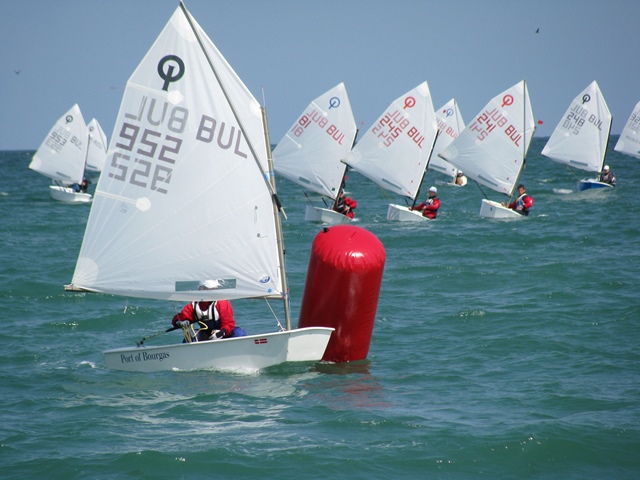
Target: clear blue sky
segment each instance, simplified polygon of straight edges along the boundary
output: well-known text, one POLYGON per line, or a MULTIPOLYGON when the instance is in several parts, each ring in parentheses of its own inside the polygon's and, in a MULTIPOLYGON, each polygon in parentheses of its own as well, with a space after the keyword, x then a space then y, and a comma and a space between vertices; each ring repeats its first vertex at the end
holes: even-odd
MULTIPOLYGON (((619 133, 640 97, 640 67, 638 63, 640 1, 634 0, 214 0, 186 0, 187 7, 259 101, 264 87, 272 143, 278 142, 309 101, 344 80, 361 133, 368 129, 389 103, 424 80, 428 81, 436 109, 455 96, 466 123, 494 96, 524 78, 528 83, 535 117, 544 121, 535 136, 549 136, 573 98, 596 79, 613 114, 613 133, 619 133)), ((125 83, 179 4, 177 0, 0 0, 0 150, 36 149, 56 120, 77 102, 87 122, 96 116, 110 139, 125 83)))

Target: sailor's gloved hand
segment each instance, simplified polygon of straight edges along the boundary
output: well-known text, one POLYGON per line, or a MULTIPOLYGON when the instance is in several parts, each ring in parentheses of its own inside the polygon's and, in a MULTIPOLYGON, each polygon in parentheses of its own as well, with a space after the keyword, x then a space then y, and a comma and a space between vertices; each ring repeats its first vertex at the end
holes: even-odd
POLYGON ((176 326, 181 327, 189 327, 190 323, 188 320, 186 320, 180 321, 180 320, 176 322, 176 326))
POLYGON ((214 339, 220 339, 225 337, 225 331, 223 330, 218 330, 213 333, 211 338, 214 339))

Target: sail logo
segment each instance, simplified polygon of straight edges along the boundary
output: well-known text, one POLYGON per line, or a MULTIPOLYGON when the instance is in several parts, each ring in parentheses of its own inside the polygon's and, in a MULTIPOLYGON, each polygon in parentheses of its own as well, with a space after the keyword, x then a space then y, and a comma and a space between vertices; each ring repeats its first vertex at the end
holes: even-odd
POLYGON ((514 103, 514 99, 512 95, 508 94, 504 96, 502 100, 502 108, 504 108, 506 106, 510 106, 514 103))
POLYGON ((264 275, 260 277, 259 282, 263 284, 265 284, 269 282, 271 280, 269 275, 264 275))
POLYGON ((409 96, 405 98, 404 105, 403 109, 412 108, 416 105, 416 101, 414 97, 410 96, 409 96))
POLYGON ((181 58, 175 55, 166 55, 158 62, 157 70, 160 77, 164 82, 162 89, 164 91, 168 91, 170 83, 176 82, 182 78, 185 72, 185 65, 181 58), (177 66, 178 70, 174 76, 174 71, 177 66), (165 72, 165 66, 167 67, 165 72))
POLYGON ((340 106, 340 99, 337 97, 332 97, 329 102, 329 109, 334 108, 336 108, 340 106))

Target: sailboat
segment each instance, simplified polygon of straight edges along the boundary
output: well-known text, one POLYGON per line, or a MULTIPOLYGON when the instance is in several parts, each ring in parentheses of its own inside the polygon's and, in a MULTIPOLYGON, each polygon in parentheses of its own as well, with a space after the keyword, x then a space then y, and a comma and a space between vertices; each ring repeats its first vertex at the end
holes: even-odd
MULTIPOLYGON (((420 188, 438 132, 437 122, 428 85, 425 81, 410 91, 393 101, 354 147, 344 160, 345 163, 386 190, 407 198, 413 202, 412 208, 415 204, 420 188)), ((403 205, 390 204, 387 213, 387 220, 406 221, 418 221, 429 220, 420 213, 403 205)))
POLYGON ((634 157, 640 159, 640 102, 638 102, 632 112, 620 135, 618 140, 614 148, 614 150, 634 157))
POLYGON ((277 331, 211 341, 118 348, 104 352, 106 366, 111 369, 148 372, 164 370, 227 369, 253 371, 285 362, 320 361, 334 329, 323 327, 292 328, 280 217, 281 208, 276 191, 265 112, 182 2, 128 81, 109 146, 108 160, 96 186, 93 203, 69 291, 96 292, 128 297, 189 302, 246 299, 282 300, 286 324, 277 331), (215 287, 200 291, 206 283, 215 287))
MULTIPOLYGON (((590 172, 600 173, 603 169, 612 121, 612 116, 596 81, 594 81, 573 100, 544 147, 541 154, 556 162, 590 172)), ((609 184, 601 182, 597 179, 591 180, 578 180, 577 187, 578 191, 596 188, 613 188, 609 184)))
POLYGON ((346 169, 346 165, 341 162, 352 148, 357 132, 357 128, 344 83, 340 83, 311 102, 276 146, 273 152, 274 164, 276 173, 312 192, 329 198, 332 204, 330 209, 307 204, 304 220, 335 224, 351 222, 350 218, 333 210, 343 184, 346 169))
POLYGON ((29 168, 49 178, 54 182, 50 187, 50 195, 56 200, 66 203, 87 203, 91 201, 91 195, 71 188, 73 184, 80 185, 83 180, 88 149, 89 133, 78 104, 75 104, 71 109, 58 119, 43 141, 29 164, 29 168))
POLYGON ((107 149, 108 145, 107 138, 97 119, 93 118, 87 126, 89 137, 86 167, 85 172, 91 174, 96 175, 100 173, 104 167, 107 156, 107 149))
POLYGON ((439 109, 435 111, 438 125, 439 133, 429 163, 429 170, 441 173, 451 178, 446 184, 453 186, 462 186, 455 183, 459 170, 453 165, 442 158, 438 156, 459 134, 465 126, 462 116, 457 104, 456 100, 453 98, 439 109))
MULTIPOLYGON (((535 130, 535 124, 526 82, 523 80, 493 98, 476 116, 459 135, 439 156, 465 172, 468 177, 493 190, 511 197, 520 174, 535 130)), ((484 198, 481 203, 480 216, 491 218, 519 218, 523 216, 498 202, 484 198)))

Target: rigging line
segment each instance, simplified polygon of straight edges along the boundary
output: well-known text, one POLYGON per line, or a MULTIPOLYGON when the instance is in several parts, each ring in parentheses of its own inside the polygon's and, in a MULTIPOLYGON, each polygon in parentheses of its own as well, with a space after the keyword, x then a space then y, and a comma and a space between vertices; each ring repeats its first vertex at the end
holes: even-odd
POLYGON ((304 192, 305 197, 306 197, 311 205, 314 206, 313 202, 312 201, 307 193, 308 192, 304 192))
POLYGON ((482 188, 480 184, 480 183, 475 180, 474 181, 478 187, 482 194, 484 198, 488 200, 488 198, 486 194, 482 188))
POLYGON ((281 324, 275 312, 268 301, 267 298, 264 298, 265 302, 267 305, 276 321, 278 328, 279 326, 280 331, 286 331, 286 330, 281 324))

